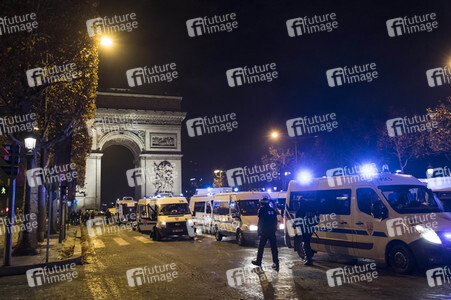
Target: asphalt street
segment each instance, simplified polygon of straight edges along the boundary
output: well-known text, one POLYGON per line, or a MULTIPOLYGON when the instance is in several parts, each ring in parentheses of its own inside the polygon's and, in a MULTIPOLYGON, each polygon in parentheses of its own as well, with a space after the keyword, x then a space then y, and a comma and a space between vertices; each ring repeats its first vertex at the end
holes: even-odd
POLYGON ((361 267, 372 262, 363 260, 355 261, 339 259, 322 254, 315 256, 315 265, 311 267, 304 266, 295 252, 287 247, 279 247, 281 264, 279 273, 271 270, 271 252, 268 246, 265 250, 264 263, 260 271, 251 264, 257 253, 256 245, 241 247, 236 244, 234 240, 226 238, 219 242, 209 235, 197 235, 194 241, 187 238, 178 238, 157 242, 152 241, 147 234, 126 230, 113 233, 103 232, 89 237, 85 228, 82 233, 88 238, 83 246, 87 264, 75 267, 76 276, 56 282, 30 287, 25 275, 5 277, 0 278, 0 298, 7 299, 354 299, 451 299, 451 284, 429 288, 425 274, 398 275, 382 266, 376 266, 377 276, 368 281, 345 283, 331 287, 328 283, 326 273, 329 269, 351 267, 357 263, 361 267), (136 269, 141 270, 145 268, 155 276, 147 281, 136 272, 134 277, 126 275, 128 270, 136 269), (232 269, 238 269, 234 274, 232 269))

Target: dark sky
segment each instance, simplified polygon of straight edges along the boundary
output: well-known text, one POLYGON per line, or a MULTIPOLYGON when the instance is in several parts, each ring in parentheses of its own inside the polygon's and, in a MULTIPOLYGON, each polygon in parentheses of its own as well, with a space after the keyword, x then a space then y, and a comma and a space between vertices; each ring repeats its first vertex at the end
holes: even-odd
MULTIPOLYGON (((335 112, 340 120, 362 120, 359 134, 352 134, 343 127, 339 133, 329 134, 332 139, 343 133, 342 142, 362 138, 364 133, 375 134, 375 122, 386 122, 390 109, 405 110, 409 115, 424 114, 426 107, 433 106, 450 95, 450 85, 431 88, 427 85, 425 71, 451 63, 451 1, 205 1, 102 1, 99 9, 100 17, 136 13, 140 28, 131 32, 122 32, 114 36, 115 48, 101 51, 100 76, 100 89, 115 87, 128 88, 125 73, 128 69, 176 62, 179 78, 170 83, 153 84, 130 89, 137 93, 177 95, 183 96, 182 107, 187 113, 187 119, 233 112, 237 114, 238 128, 234 132, 188 137, 185 122, 182 127, 183 179, 200 175, 216 168, 228 169, 252 164, 260 159, 269 145, 268 132, 274 128, 286 133, 285 121, 290 118, 335 112), (227 84, 225 73, 226 69, 276 62, 279 77, 270 83, 260 83, 231 88, 227 84), (327 84, 325 72, 331 68, 364 64, 376 62, 379 76, 373 83, 360 83, 331 88, 327 84), (292 38, 288 36, 285 23, 288 19, 336 12, 339 27, 330 33, 326 32, 292 38), (220 15, 236 12, 239 28, 229 33, 225 32, 192 38, 188 36, 185 22, 189 19, 206 16, 220 15), (389 18, 437 13, 438 26, 437 30, 392 38, 388 36, 385 23, 389 18), (197 162, 199 169, 197 173, 188 161, 197 162)), ((437 157, 413 162, 408 171, 421 177, 429 160, 443 167, 448 162, 437 157)), ((325 175, 325 168, 342 166, 332 160, 314 172, 319 176, 325 175)), ((361 160, 368 160, 374 152, 374 147, 362 154, 361 160)), ((340 145, 332 144, 336 151, 340 151, 340 145)))

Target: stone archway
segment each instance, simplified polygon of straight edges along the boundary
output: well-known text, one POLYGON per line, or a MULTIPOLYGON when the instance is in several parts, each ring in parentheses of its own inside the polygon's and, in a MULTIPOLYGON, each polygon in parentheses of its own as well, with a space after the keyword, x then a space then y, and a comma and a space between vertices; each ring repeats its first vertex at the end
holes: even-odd
POLYGON ((160 193, 180 194, 182 190, 181 175, 181 124, 186 114, 179 111, 181 98, 177 97, 142 95, 118 93, 98 93, 96 114, 94 119, 87 123, 93 140, 91 151, 88 155, 86 163, 86 180, 83 188, 78 187, 77 200, 77 207, 100 209, 101 205, 101 164, 103 153, 107 148, 113 145, 121 145, 130 150, 133 155, 135 169, 128 170, 125 175, 130 186, 135 188, 135 200, 160 193), (167 107, 163 106, 167 100, 167 107))

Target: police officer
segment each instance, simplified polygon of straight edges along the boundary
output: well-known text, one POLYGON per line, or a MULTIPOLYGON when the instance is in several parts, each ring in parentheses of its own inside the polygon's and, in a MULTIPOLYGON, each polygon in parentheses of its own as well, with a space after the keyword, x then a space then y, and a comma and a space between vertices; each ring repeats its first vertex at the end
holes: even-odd
POLYGON ((312 266, 313 262, 312 258, 314 254, 314 252, 311 248, 310 242, 312 235, 315 230, 315 226, 319 223, 319 216, 312 202, 301 199, 300 202, 300 207, 296 214, 296 218, 303 219, 298 227, 301 233, 301 237, 299 238, 299 242, 295 244, 295 252, 300 245, 299 244, 302 240, 302 246, 304 253, 304 265, 312 266))
POLYGON ((262 261, 264 249, 267 241, 269 240, 271 246, 271 250, 273 259, 273 263, 272 268, 278 271, 279 269, 279 264, 277 242, 276 236, 277 226, 277 220, 278 210, 270 206, 270 202, 268 198, 264 197, 264 198, 260 200, 260 207, 258 213, 258 235, 260 236, 260 240, 258 249, 257 258, 256 260, 252 261, 252 264, 260 266, 262 261))

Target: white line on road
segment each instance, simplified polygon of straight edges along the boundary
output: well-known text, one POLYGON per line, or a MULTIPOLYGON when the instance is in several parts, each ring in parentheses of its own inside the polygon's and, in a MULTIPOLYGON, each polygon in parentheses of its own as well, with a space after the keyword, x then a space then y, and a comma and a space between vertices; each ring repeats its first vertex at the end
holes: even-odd
POLYGON ((121 238, 113 238, 114 241, 121 246, 124 245, 128 245, 130 244, 121 238))
POLYGON ((97 239, 93 239, 92 241, 94 245, 94 248, 101 248, 105 247, 105 245, 101 240, 97 239))
POLYGON ((140 242, 147 243, 155 243, 155 242, 148 238, 146 238, 142 236, 135 236, 137 237, 133 237, 136 239, 140 241, 140 242))

